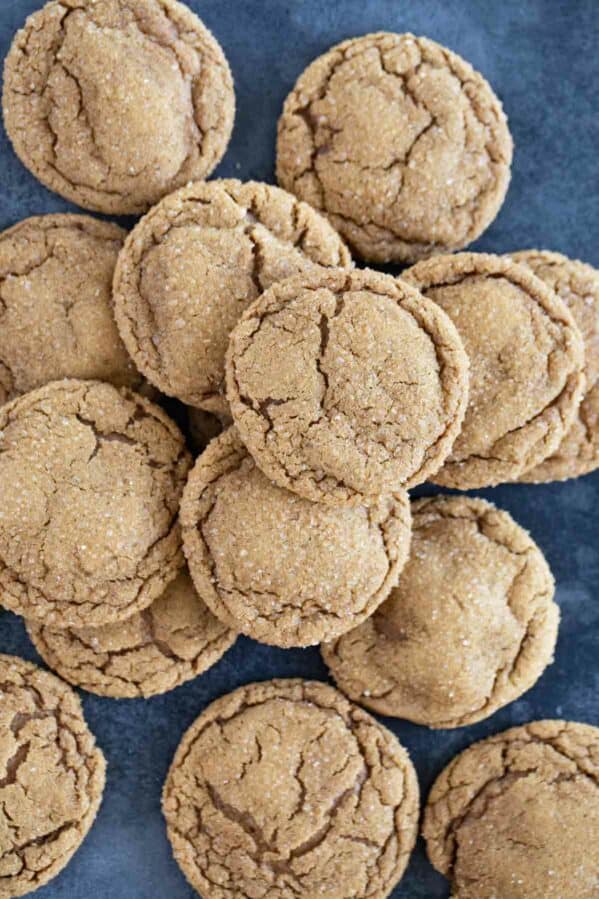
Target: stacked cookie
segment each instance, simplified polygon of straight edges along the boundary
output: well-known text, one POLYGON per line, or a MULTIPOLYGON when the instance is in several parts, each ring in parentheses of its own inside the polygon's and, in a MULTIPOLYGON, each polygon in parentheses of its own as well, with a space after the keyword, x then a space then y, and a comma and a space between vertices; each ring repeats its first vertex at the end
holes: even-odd
MULTIPOLYGON (((191 884, 207 897, 385 897, 400 880, 417 837, 419 798, 415 770, 397 739, 359 706, 433 727, 460 727, 482 720, 532 687, 554 656, 559 617, 553 578, 540 549, 507 513, 480 499, 449 495, 411 501, 407 491, 427 481, 459 490, 578 476, 599 467, 599 273, 553 252, 524 251, 504 257, 462 251, 496 216, 508 188, 512 145, 505 115, 489 84, 466 62, 431 40, 379 33, 343 42, 310 65, 288 97, 279 125, 277 172, 281 187, 230 179, 205 181, 227 149, 235 105, 231 73, 219 45, 195 15, 177 0, 53 0, 18 32, 6 63, 3 105, 6 128, 20 158, 44 184, 88 209, 109 213, 146 213, 130 233, 80 214, 29 218, 0 236, 0 604, 25 617, 30 638, 47 664, 69 683, 109 697, 151 697, 205 672, 242 634, 281 648, 318 645, 339 689, 307 681, 275 681, 243 687, 208 707, 184 736, 164 786, 163 805, 174 853, 191 884), (352 255, 367 263, 412 264, 399 278, 354 265, 352 255), (185 422, 198 457, 194 465, 183 434, 163 406, 185 422)), ((591 726, 543 721, 493 738, 456 758, 433 788, 423 826, 432 863, 451 878, 460 897, 594 897, 599 870, 599 735, 591 726), (539 856, 532 883, 518 847, 531 842, 539 856), (547 866, 561 847, 559 818, 572 836, 572 849, 547 866), (505 820, 519 822, 516 836, 504 833, 505 820)), ((55 876, 81 842, 97 813, 105 768, 70 688, 25 662, 0 656, 0 895, 23 895, 55 876)))

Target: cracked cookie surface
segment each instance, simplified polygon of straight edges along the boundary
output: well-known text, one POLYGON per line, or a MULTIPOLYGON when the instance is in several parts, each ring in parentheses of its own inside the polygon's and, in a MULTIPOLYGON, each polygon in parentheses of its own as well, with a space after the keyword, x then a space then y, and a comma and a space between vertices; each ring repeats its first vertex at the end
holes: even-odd
POLYGON ((515 479, 553 453, 574 421, 584 390, 584 346, 580 332, 564 302, 528 269, 506 258, 486 254, 465 253, 436 257, 419 263, 402 274, 402 278, 415 286, 436 303, 451 317, 461 337, 470 360, 470 399, 461 431, 445 464, 432 478, 437 484, 463 490, 485 487, 515 479))
POLYGON ((143 212, 169 192, 191 180, 205 178, 223 156, 233 125, 235 101, 231 72, 218 42, 186 5, 170 0, 54 0, 32 15, 16 35, 5 63, 3 101, 5 127, 18 157, 44 185, 81 206, 105 213, 132 214, 143 212))
POLYGON ((313 501, 334 505, 360 504, 372 497, 423 482, 443 464, 459 431, 468 399, 468 360, 454 325, 439 307, 401 280, 367 270, 350 272, 326 271, 294 278, 270 288, 246 312, 232 334, 227 360, 227 393, 233 418, 242 438, 262 470, 275 482, 313 501))
POLYGON ((300 77, 285 103, 278 129, 277 174, 279 184, 324 212, 358 255, 375 263, 410 262, 433 254, 464 247, 482 233, 500 211, 509 183, 513 144, 502 107, 486 80, 459 56, 431 40, 407 34, 378 33, 347 40, 315 60, 300 77))
POLYGON ((457 756, 439 776, 430 794, 425 813, 423 831, 431 864, 452 881, 454 899, 595 899, 599 880, 599 729, 583 724, 560 721, 540 721, 517 727, 475 744, 457 756))
POLYGON ((551 456, 519 477, 520 481, 537 483, 555 480, 562 480, 587 474, 599 467, 599 272, 589 265, 554 252, 535 250, 524 250, 509 255, 515 262, 527 266, 561 298, 571 311, 584 339, 586 387, 576 418, 557 449, 551 456))
POLYGON ((379 899, 388 896, 402 875, 415 842, 419 803, 417 778, 407 753, 391 733, 332 688, 321 683, 296 680, 280 680, 245 686, 212 704, 187 731, 177 751, 163 790, 163 808, 175 857, 190 883, 206 899, 296 899, 300 897, 379 899))
POLYGON ((128 390, 93 381, 68 380, 51 383, 0 408, 0 603, 14 612, 55 627, 89 627, 120 621, 151 604, 183 565, 177 508, 191 460, 177 426, 156 406, 128 390))
POLYGON ((54 380, 67 377, 104 380, 119 386, 140 387, 143 380, 133 364, 118 333, 112 310, 112 281, 117 258, 125 237, 125 231, 113 224, 78 215, 57 214, 29 218, 0 234, 0 404, 54 380))
POLYGON ((0 898, 5 899, 26 895, 47 883, 64 868, 83 841, 93 823, 101 801, 105 780, 105 760, 83 718, 80 701, 72 689, 54 676, 17 657, 0 654, 0 898))
POLYGON ((115 306, 120 332, 133 359, 147 378, 166 394, 177 397, 185 403, 221 414, 229 411, 224 394, 225 358, 229 335, 244 310, 269 286, 294 274, 313 271, 320 266, 348 268, 352 265, 349 252, 330 224, 313 209, 277 187, 255 182, 243 183, 232 179, 192 184, 166 198, 146 215, 128 237, 117 267, 115 282, 115 306))
POLYGON ((28 633, 36 648, 48 666, 70 683, 96 694, 118 698, 148 697, 164 693, 200 675, 217 662, 236 640, 237 635, 218 620, 197 595, 188 573, 183 571, 149 607, 121 622, 96 628, 74 629, 56 629, 31 621, 27 623, 28 633))
POLYGON ((468 725, 484 719, 531 688, 552 659, 560 612, 553 601, 554 581, 544 557, 527 533, 507 514, 483 500, 461 497, 438 497, 412 502, 413 529, 410 556, 390 597, 362 625, 322 648, 323 657, 340 689, 352 699, 381 714, 404 718, 427 726, 444 728, 468 725))
POLYGON ((409 552, 411 516, 406 492, 383 498, 369 506, 337 509, 311 502, 273 484, 264 476, 243 445, 234 427, 213 441, 195 464, 184 492, 181 509, 184 548, 194 582, 200 596, 225 624, 262 642, 285 647, 315 644, 343 633, 370 615, 394 586, 409 552))

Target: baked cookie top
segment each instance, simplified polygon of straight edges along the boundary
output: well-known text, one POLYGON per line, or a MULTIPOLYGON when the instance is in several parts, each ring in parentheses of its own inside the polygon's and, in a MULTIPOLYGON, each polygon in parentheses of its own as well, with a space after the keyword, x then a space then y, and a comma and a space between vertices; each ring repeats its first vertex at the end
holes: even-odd
POLYGON ((583 336, 585 348, 585 363, 586 389, 575 419, 556 451, 541 463, 520 476, 519 480, 536 483, 555 480, 561 480, 586 474, 599 467, 599 272, 589 265, 554 252, 538 250, 525 250, 509 255, 515 262, 527 266, 555 292, 569 308, 583 336))
POLYGON ((143 212, 169 192, 191 180, 208 176, 225 152, 233 125, 235 102, 232 77, 226 59, 216 39, 186 5, 172 0, 54 0, 30 16, 15 38, 5 62, 3 100, 4 124, 18 157, 44 185, 81 206, 105 213, 132 214, 143 212))
POLYGON ((561 721, 541 721, 513 728, 474 745, 457 756, 439 776, 430 794, 425 813, 423 831, 430 860, 437 869, 451 880, 455 899, 492 899, 501 895, 515 899, 595 899, 599 877, 599 729, 583 724, 561 721))
POLYGON ((354 897, 358 899, 384 899, 403 875, 416 837, 419 801, 416 775, 406 751, 389 731, 327 684, 298 680, 280 680, 245 686, 211 704, 184 735, 170 769, 163 792, 163 808, 175 857, 192 886, 206 899, 235 899, 256 894, 282 899, 354 897))
POLYGON ((236 640, 237 635, 215 618, 197 594, 187 572, 183 571, 166 588, 163 594, 148 607, 124 621, 95 628, 57 629, 32 621, 27 622, 28 634, 45 662, 64 679, 77 686, 96 694, 118 698, 148 697, 164 693, 201 674, 217 662, 236 640))
POLYGON ((89 627, 122 620, 151 604, 183 565, 178 517, 178 506, 190 462, 180 431, 161 409, 136 394, 100 382, 69 380, 48 384, 0 408, 0 603, 14 612, 55 627, 89 627))
POLYGON ((105 780, 105 760, 84 720, 80 702, 73 690, 56 677, 17 657, 0 654, 0 897, 17 897, 30 893, 48 882, 62 870, 79 847, 93 823, 101 801, 105 780))
POLYGON ((186 486, 181 506, 184 548, 198 594, 225 624, 263 642, 285 647, 315 644, 352 628, 372 613, 394 586, 408 555, 411 519, 408 499, 405 491, 381 499, 369 506, 337 508, 311 502, 273 484, 259 469, 241 441, 233 427, 212 442, 197 461, 186 486))
POLYGON ((280 485, 313 501, 335 505, 363 503, 378 495, 421 483, 441 467, 460 429, 467 402, 468 384, 468 361, 455 326, 442 310, 403 281, 369 271, 324 271, 296 277, 271 287, 245 312, 232 335, 227 358, 227 393, 233 417, 243 440, 265 474, 280 485))
POLYGON ((465 253, 439 256, 419 263, 402 274, 403 278, 440 306, 456 325, 470 359, 470 400, 462 428, 447 462, 432 480, 441 485, 465 490, 484 487, 515 479, 554 452, 575 419, 584 388, 584 346, 580 332, 564 302, 528 269, 506 258, 488 254, 465 253))
POLYGON ((126 232, 116 225, 81 215, 58 214, 29 218, 0 234, 0 404, 51 381, 67 377, 104 380, 119 386, 140 387, 143 380, 130 358, 118 333, 112 310, 112 282, 118 254, 122 247, 126 232))
POLYGON ((119 260, 115 280, 115 305, 120 332, 139 369, 162 391, 191 405, 221 414, 228 412, 224 393, 225 359, 229 336, 243 311, 269 286, 292 275, 315 270, 318 266, 350 268, 350 253, 330 224, 317 212, 279 188, 256 182, 243 183, 234 179, 191 184, 163 200, 144 217, 129 236, 119 260))
POLYGON ((504 199, 510 179, 512 141, 502 107, 486 80, 458 55, 430 40, 408 34, 377 33, 346 40, 315 60, 300 77, 285 103, 278 130, 277 175, 280 184, 317 208, 322 209, 357 254, 373 263, 410 262, 437 253, 462 248, 479 236, 494 219, 504 199))
POLYGON ((405 718, 420 724, 443 728, 463 726, 482 720, 521 695, 534 684, 552 659, 560 615, 553 600, 554 580, 540 549, 509 514, 482 500, 457 496, 421 499, 412 503, 413 529, 410 557, 391 595, 364 624, 321 648, 323 656, 337 684, 350 698, 381 714, 405 718))

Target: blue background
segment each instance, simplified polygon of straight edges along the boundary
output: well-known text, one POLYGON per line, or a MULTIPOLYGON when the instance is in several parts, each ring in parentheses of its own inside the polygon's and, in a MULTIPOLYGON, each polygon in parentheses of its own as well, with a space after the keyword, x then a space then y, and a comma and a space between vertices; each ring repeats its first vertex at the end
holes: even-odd
MULTIPOLYGON (((316 56, 341 39, 374 30, 411 31, 431 37, 460 53, 488 78, 505 105, 516 146, 512 185, 502 212, 474 249, 501 252, 534 246, 558 250, 599 266, 597 223, 599 200, 599 0, 310 0, 193 0, 188 4, 198 12, 222 44, 235 75, 238 109, 234 135, 228 153, 216 174, 273 181, 276 123, 284 98, 303 68, 316 56)), ((43 899, 189 899, 194 895, 171 857, 159 806, 161 785, 181 734, 210 701, 241 684, 274 676, 328 677, 317 649, 282 651, 241 638, 224 659, 204 676, 170 694, 147 701, 116 701, 83 694, 86 717, 109 761, 106 796, 93 831, 64 873, 36 894, 43 899)), ((599 472, 576 481, 544 486, 508 485, 480 493, 510 511, 541 545, 556 576, 562 622, 555 663, 525 697, 478 726, 438 733, 390 719, 384 721, 407 746, 418 769, 423 796, 447 760, 474 740, 534 718, 558 716, 599 725, 599 476, 599 472)), ((29 215, 75 209, 37 183, 17 161, 3 132, 0 136, 0 227, 4 228, 29 215)), ((446 899, 450 893, 446 881, 432 870, 420 845, 403 880, 393 894, 394 899, 446 899)), ((0 53, 5 54, 15 31, 39 4, 36 0, 0 0, 0 53)), ((0 650, 37 660, 20 620, 0 611, 0 650)))

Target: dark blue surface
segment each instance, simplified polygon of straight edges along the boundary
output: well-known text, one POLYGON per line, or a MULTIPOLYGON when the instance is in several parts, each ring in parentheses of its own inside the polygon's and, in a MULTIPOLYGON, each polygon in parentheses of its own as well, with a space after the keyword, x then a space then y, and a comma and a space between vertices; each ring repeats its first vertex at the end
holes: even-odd
MULTIPOLYGON (((190 4, 220 39, 235 74, 238 107, 235 134, 217 174, 273 181, 276 121, 286 94, 308 62, 340 39, 374 30, 410 31, 432 37, 460 53, 487 77, 504 102, 516 144, 513 183, 499 218, 473 248, 501 252, 532 246, 555 249, 599 266, 598 218, 599 206, 599 5, 595 0, 330 0, 191 0, 190 4)), ((146 701, 116 701, 83 695, 86 716, 108 758, 108 784, 104 803, 91 835, 63 874, 35 895, 45 899, 190 899, 195 895, 172 860, 159 807, 161 785, 181 734, 209 702, 243 683, 275 676, 327 677, 317 649, 282 651, 241 639, 229 654, 206 675, 166 696, 146 701)), ((385 721, 409 749, 419 773, 424 798, 433 779, 450 757, 475 739, 534 718, 560 716, 599 725, 599 472, 577 481, 545 486, 509 485, 480 493, 511 512, 543 547, 556 578, 562 622, 555 663, 526 697, 477 726, 455 731, 435 732, 390 719, 385 721)), ((74 209, 39 185, 16 160, 3 133, 0 137, 1 192, 0 227, 6 227, 28 215, 74 209)), ((447 883, 430 868, 420 846, 393 899, 447 899, 447 883)), ((5 55, 14 31, 39 4, 36 0, 0 0, 0 52, 5 55)), ((37 659, 19 619, 0 611, 0 651, 37 659)))

